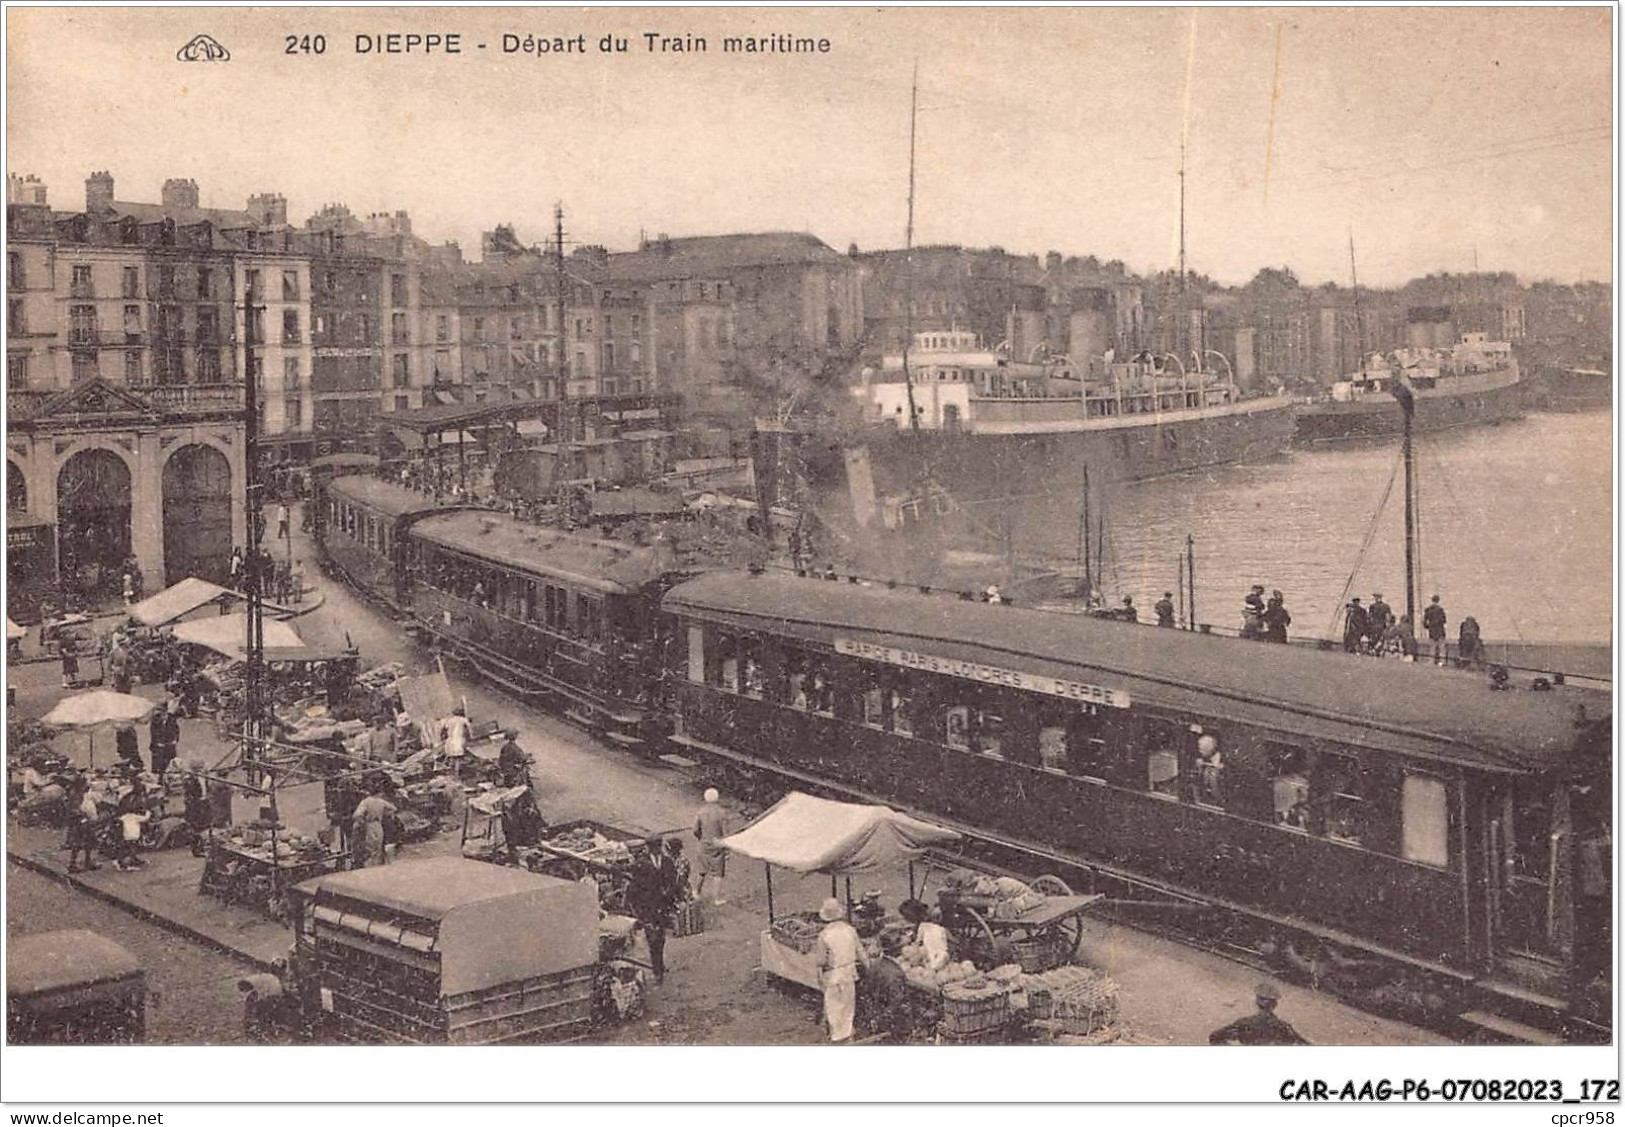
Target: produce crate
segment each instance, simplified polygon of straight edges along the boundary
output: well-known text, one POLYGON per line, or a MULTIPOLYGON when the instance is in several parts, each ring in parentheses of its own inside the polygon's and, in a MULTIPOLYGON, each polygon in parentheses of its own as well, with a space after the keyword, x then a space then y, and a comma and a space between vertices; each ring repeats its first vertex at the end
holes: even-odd
POLYGON ((672 937, 679 938, 702 934, 705 930, 704 915, 700 901, 692 900, 678 907, 674 916, 672 937))
POLYGON ((1032 975, 1040 974, 1065 965, 1069 962, 1073 946, 1069 937, 1057 930, 1053 930, 1011 939, 1009 943, 1017 962, 1025 974, 1032 975))
POLYGON ((1009 991, 1002 987, 973 991, 956 984, 949 984, 942 989, 942 1009, 941 1032, 950 1038, 972 1036, 1003 1028, 1010 1019, 1009 991))
POLYGON ((1116 1023, 1118 1011, 1116 984, 1098 972, 1089 972, 1090 976, 1052 989, 1049 1019, 1067 1033, 1077 1036, 1093 1035, 1116 1023))

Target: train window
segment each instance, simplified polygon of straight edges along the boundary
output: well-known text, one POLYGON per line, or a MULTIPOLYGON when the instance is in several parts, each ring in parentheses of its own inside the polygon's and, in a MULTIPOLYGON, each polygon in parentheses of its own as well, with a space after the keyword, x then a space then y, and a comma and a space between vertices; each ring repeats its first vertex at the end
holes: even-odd
POLYGON ((949 747, 964 750, 970 750, 970 710, 963 706, 956 706, 948 709, 945 714, 945 742, 949 747))
POLYGON ((765 683, 763 675, 759 640, 753 639, 743 639, 740 644, 741 674, 741 690, 744 695, 759 699, 765 696, 765 683))
POLYGON ((1446 787, 1442 780, 1428 775, 1406 774, 1403 779, 1401 811, 1402 819, 1402 857, 1442 868, 1448 866, 1448 849, 1447 842, 1448 820, 1446 787))
POLYGON ((1223 773, 1223 756, 1218 739, 1210 733, 1203 733, 1197 738, 1195 756, 1196 778, 1196 800, 1199 804, 1220 808, 1224 806, 1222 779, 1223 773))
POLYGON ((526 622, 535 623, 538 619, 537 584, 531 580, 526 580, 524 584, 523 603, 523 616, 526 622))
POLYGON ((896 688, 888 690, 888 707, 891 729, 895 734, 906 737, 912 737, 914 730, 912 716, 912 702, 908 696, 896 688))
POLYGON ((578 606, 580 621, 580 631, 584 637, 591 641, 599 641, 603 633, 603 607, 602 600, 596 598, 578 597, 578 606))
POLYGON ((1002 717, 988 712, 979 711, 975 714, 972 730, 972 735, 975 749, 978 753, 993 758, 1004 758, 1004 722, 1002 717))
POLYGON ((1108 763, 1108 748, 1104 738, 1105 730, 1099 711, 1095 706, 1087 705, 1069 718, 1066 731, 1066 770, 1074 776, 1101 781, 1106 779, 1108 763))
POLYGON ((1067 729, 1061 726, 1048 726, 1040 728, 1038 735, 1038 748, 1040 764, 1044 770, 1065 774, 1068 763, 1067 729))
POLYGON ((556 630, 562 630, 565 622, 565 604, 564 591, 556 586, 548 585, 545 590, 545 616, 547 627, 556 630))
POLYGON ((719 636, 716 641, 718 684, 722 690, 732 693, 738 693, 740 685, 740 672, 737 639, 725 636, 719 636))
POLYGON ((1307 830, 1309 787, 1306 764, 1306 754, 1303 749, 1287 745, 1276 744, 1270 746, 1270 760, 1273 783, 1273 805, 1276 824, 1298 830, 1307 830))
POLYGON ((807 692, 809 704, 812 711, 826 715, 834 715, 834 689, 829 669, 822 663, 816 661, 810 664, 809 681, 807 692))
MULTIPOLYGON (((705 660, 704 629, 698 626, 689 626, 688 631, 688 681, 702 685, 705 681, 705 660)), ((550 597, 556 588, 548 587, 550 597)))
POLYGON ((1323 754, 1319 759, 1315 782, 1324 818, 1324 832, 1327 837, 1358 844, 1364 837, 1365 809, 1358 762, 1350 756, 1323 754))
POLYGON ((791 655, 786 659, 785 672, 785 700, 791 708, 806 711, 810 708, 809 687, 809 679, 804 660, 798 655, 791 655))
POLYGON ((1180 753, 1184 732, 1180 726, 1162 721, 1148 721, 1145 730, 1145 746, 1149 749, 1147 759, 1147 786, 1150 793, 1178 800, 1180 794, 1180 753))
POLYGON ((861 721, 864 726, 877 729, 885 729, 885 689, 872 679, 861 695, 861 721))

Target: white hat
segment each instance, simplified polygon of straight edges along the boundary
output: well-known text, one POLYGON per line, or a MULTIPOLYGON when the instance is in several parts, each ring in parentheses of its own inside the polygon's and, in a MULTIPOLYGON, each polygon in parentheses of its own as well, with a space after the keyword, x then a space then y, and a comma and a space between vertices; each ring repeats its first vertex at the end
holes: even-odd
POLYGON ((708 788, 704 793, 704 801, 708 803, 715 803, 719 802, 720 798, 719 792, 714 788, 708 788))
POLYGON ((844 912, 839 902, 834 896, 825 900, 819 911, 819 918, 826 922, 832 922, 842 919, 844 912))

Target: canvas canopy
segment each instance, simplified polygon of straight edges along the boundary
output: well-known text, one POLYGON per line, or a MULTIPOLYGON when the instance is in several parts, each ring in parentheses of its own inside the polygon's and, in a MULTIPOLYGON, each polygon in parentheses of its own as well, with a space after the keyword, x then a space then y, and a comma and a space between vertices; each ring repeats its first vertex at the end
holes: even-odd
MULTIPOLYGON (((245 656, 246 616, 241 613, 200 619, 179 624, 174 629, 174 638, 180 642, 200 645, 241 661, 245 656)), ((304 649, 304 644, 296 631, 286 623, 268 618, 263 620, 264 643, 267 648, 288 649, 304 649)))
POLYGON ((739 832, 721 840, 720 844, 736 853, 800 873, 842 875, 869 871, 917 857, 929 846, 959 840, 958 832, 876 805, 848 804, 821 799, 799 792, 792 792, 739 832))
POLYGON ((134 605, 129 613, 143 624, 150 627, 163 626, 220 599, 235 600, 243 597, 239 594, 197 577, 189 577, 134 605))

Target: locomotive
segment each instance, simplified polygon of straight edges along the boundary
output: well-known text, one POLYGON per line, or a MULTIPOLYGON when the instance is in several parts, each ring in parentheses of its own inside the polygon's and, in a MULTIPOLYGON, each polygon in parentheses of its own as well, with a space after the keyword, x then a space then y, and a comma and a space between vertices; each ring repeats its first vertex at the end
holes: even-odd
MULTIPOLYGON (((1560 680, 1497 690, 1486 675, 972 601, 910 588, 758 570, 681 574, 655 549, 537 528, 488 511, 404 513, 388 538, 373 536, 379 573, 404 586, 413 621, 505 686, 561 698, 569 713, 624 744, 681 749, 689 756, 850 799, 882 802, 944 822, 989 848, 1089 875, 1151 911, 1200 919, 1203 930, 1356 997, 1446 1012, 1493 1032, 1539 1025, 1572 1039, 1607 1040, 1611 1008, 1611 695, 1560 680)), ((328 497, 344 506, 364 488, 332 482, 328 497)))

